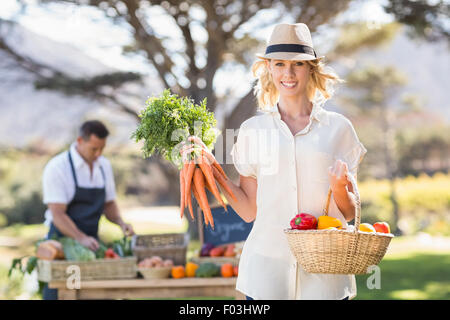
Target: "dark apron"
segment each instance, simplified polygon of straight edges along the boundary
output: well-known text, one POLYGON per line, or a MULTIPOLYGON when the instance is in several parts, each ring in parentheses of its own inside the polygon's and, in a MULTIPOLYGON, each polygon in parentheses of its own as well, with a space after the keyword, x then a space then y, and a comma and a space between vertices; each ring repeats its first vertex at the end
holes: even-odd
MULTIPOLYGON (((75 185, 75 195, 67 207, 67 214, 81 231, 87 235, 98 239, 98 226, 100 218, 103 213, 106 196, 105 187, 101 188, 83 188, 78 186, 78 184, 72 159, 71 155, 69 150, 68 155, 73 177, 75 185)), ((47 284, 44 289, 44 300, 57 299, 57 289, 48 289, 47 284)), ((56 227, 52 222, 46 239, 50 239, 55 236, 60 237, 64 236, 56 227)), ((105 186, 106 186, 106 181, 104 172, 102 167, 100 167, 105 186)))

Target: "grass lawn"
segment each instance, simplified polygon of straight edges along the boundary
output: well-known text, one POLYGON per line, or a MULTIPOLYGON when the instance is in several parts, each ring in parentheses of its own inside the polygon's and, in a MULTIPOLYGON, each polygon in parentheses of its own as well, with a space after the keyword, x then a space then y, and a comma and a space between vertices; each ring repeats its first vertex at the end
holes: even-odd
POLYGON ((374 284, 371 278, 372 274, 356 276, 357 282, 357 296, 354 300, 389 300, 394 299, 407 300, 411 299, 426 300, 430 299, 445 300, 450 300, 450 253, 438 253, 416 252, 412 251, 401 255, 386 256, 379 265, 381 278, 380 285, 380 289, 369 289, 367 283, 374 284))

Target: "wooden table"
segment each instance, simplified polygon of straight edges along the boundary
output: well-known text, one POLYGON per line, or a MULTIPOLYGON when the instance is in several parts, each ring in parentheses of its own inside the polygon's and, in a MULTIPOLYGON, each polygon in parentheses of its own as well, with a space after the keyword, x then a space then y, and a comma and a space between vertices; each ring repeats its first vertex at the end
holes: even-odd
POLYGON ((195 297, 234 297, 240 300, 246 297, 239 292, 235 290, 236 281, 237 277, 226 278, 217 277, 213 278, 152 279, 135 279, 113 280, 81 281, 80 285, 80 289, 68 289, 65 281, 53 282, 49 282, 49 288, 58 289, 58 299, 63 300, 92 299, 123 299, 146 298, 172 298, 195 297))

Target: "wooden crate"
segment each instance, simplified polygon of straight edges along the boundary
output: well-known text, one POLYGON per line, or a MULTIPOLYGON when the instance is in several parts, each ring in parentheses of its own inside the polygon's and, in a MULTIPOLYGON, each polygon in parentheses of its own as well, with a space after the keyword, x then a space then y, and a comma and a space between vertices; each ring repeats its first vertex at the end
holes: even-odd
POLYGON ((225 257, 222 256, 218 257, 195 257, 191 259, 191 261, 197 264, 199 264, 209 262, 213 263, 219 266, 223 264, 228 263, 232 264, 234 266, 238 266, 239 264, 239 258, 233 257, 225 257))
POLYGON ((154 256, 159 256, 163 259, 172 259, 175 265, 184 265, 186 262, 186 257, 189 240, 189 235, 186 233, 170 233, 168 234, 160 234, 138 235, 134 236, 132 240, 132 245, 133 255, 137 257, 138 263, 144 259, 154 256))
POLYGON ((57 281, 65 281, 69 277, 75 275, 78 270, 75 268, 79 267, 80 276, 80 280, 98 280, 121 279, 131 279, 137 277, 137 257, 125 257, 127 258, 113 259, 98 259, 90 261, 44 260, 39 259, 37 263, 38 277, 39 280, 44 282, 57 281))

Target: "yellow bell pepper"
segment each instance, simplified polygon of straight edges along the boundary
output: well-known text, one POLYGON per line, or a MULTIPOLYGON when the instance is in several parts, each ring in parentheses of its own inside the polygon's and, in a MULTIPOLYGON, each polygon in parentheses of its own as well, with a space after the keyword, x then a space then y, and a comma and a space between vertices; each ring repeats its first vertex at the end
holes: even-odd
POLYGON ((375 228, 370 224, 368 223, 361 223, 359 227, 359 230, 365 232, 376 232, 375 228))
POLYGON ((186 276, 189 277, 195 277, 195 273, 199 265, 192 262, 187 262, 185 268, 186 272, 186 276))
POLYGON ((327 216, 323 215, 325 216, 320 216, 318 219, 318 227, 317 229, 321 230, 331 228, 329 227, 334 227, 338 229, 341 229, 342 227, 342 222, 338 219, 333 217, 327 216))

